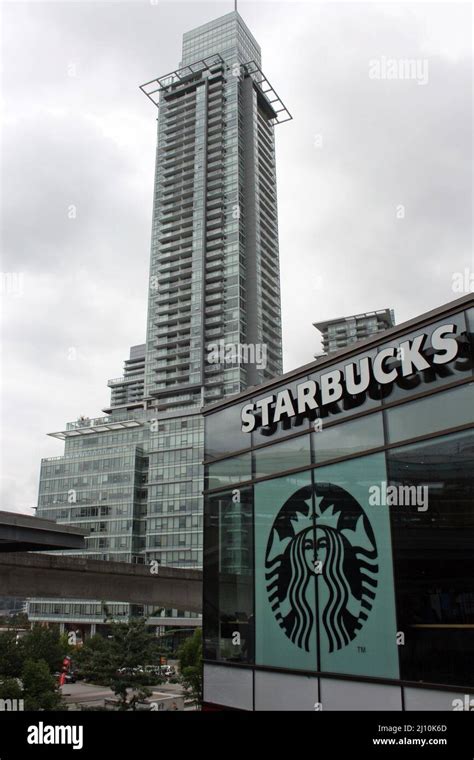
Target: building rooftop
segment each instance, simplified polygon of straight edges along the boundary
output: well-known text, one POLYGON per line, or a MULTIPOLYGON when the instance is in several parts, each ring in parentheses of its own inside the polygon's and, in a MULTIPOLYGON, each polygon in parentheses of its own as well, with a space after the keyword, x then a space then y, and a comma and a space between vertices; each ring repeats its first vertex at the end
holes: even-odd
POLYGON ((383 309, 354 315, 344 316, 339 317, 313 323, 313 326, 319 330, 323 330, 329 325, 337 323, 346 322, 350 320, 354 320, 363 319, 375 316, 379 316, 390 315, 391 309, 383 309))
MULTIPOLYGON (((134 418, 119 420, 111 416, 106 417, 91 419, 86 418, 75 422, 67 423, 67 428, 63 431, 48 433, 49 436, 63 440, 69 437, 74 437, 115 430, 140 427, 144 423, 134 418)), ((142 407, 142 402, 139 403, 142 407)))
POLYGON ((184 33, 183 36, 183 43, 185 43, 208 32, 219 28, 223 26, 227 23, 235 21, 243 28, 255 47, 260 53, 261 49, 260 46, 241 16, 238 12, 234 10, 224 15, 210 21, 184 33))

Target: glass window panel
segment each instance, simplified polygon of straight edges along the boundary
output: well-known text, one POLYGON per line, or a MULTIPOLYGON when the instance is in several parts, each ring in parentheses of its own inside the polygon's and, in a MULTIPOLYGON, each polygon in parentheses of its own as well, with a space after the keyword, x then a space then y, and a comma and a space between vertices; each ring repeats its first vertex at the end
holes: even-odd
POLYGON ((311 472, 307 472, 257 483, 254 487, 255 497, 255 606, 256 628, 256 664, 308 670, 317 670, 317 648, 315 622, 316 594, 314 575, 311 570, 313 560, 311 542, 313 506, 312 499, 311 472))
POLYGON ((240 449, 244 449, 250 447, 251 443, 251 436, 247 433, 241 432, 240 408, 247 402, 243 402, 205 417, 205 433, 206 459, 210 459, 232 453, 240 449))
POLYGON ((322 462, 384 445, 384 437, 382 413, 374 413, 361 418, 338 425, 325 428, 323 423, 321 430, 312 434, 315 459, 317 464, 322 462))
POLYGON ((404 632, 405 643, 400 648, 401 678, 443 684, 473 686, 474 677, 474 431, 467 431, 387 451, 388 478, 390 485, 401 486, 409 485, 427 489, 427 497, 422 506, 414 507, 392 506, 391 513, 399 630, 404 632))
POLYGON ((205 553, 206 559, 203 582, 204 592, 203 604, 204 614, 204 656, 209 659, 243 662, 254 662, 253 569, 252 488, 240 489, 237 500, 234 492, 230 491, 216 495, 207 495, 205 502, 205 553))
POLYGON ((208 466, 207 469, 208 473, 207 488, 211 489, 221 487, 228 487, 229 484, 243 481, 250 480, 252 476, 251 471, 251 452, 242 455, 217 462, 208 466))
POLYGON ((383 453, 306 472, 255 484, 255 538, 256 664, 392 678, 398 677, 398 659, 389 518, 387 507, 369 505, 369 487, 386 479, 385 461, 383 453))
POLYGON ((435 432, 474 421, 474 383, 470 383, 457 388, 443 392, 390 409, 385 412, 386 418, 388 441, 391 443, 435 432))
POLYGON ((304 466, 308 466, 311 464, 310 453, 310 439, 309 435, 303 435, 283 442, 278 444, 255 450, 254 452, 255 472, 255 477, 261 477, 272 474, 278 474, 291 469, 304 466))
POLYGON ((383 452, 331 465, 314 470, 316 501, 316 559, 322 563, 318 578, 318 602, 320 667, 321 671, 390 678, 399 678, 396 618, 390 529, 389 508, 380 503, 372 505, 370 498, 372 488, 377 485, 381 488, 387 477, 383 452))

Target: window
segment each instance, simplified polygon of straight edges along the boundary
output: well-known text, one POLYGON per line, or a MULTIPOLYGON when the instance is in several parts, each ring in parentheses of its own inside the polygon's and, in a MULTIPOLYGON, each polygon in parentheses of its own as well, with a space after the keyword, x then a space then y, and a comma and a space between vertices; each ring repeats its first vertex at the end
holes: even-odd
POLYGON ((386 479, 384 453, 377 454, 255 484, 255 575, 256 663, 264 665, 393 678, 399 677, 389 515, 387 506, 369 506, 369 486, 386 479), (364 657, 359 648, 364 646, 364 657))
POLYGON ((240 406, 237 405, 210 415, 205 418, 206 436, 206 458, 209 459, 226 454, 230 454, 236 450, 243 449, 251 445, 251 440, 249 435, 241 431, 240 416, 240 406))
POLYGON ((267 475, 280 473, 291 469, 310 465, 310 439, 309 435, 303 435, 283 442, 278 444, 254 450, 255 472, 255 477, 261 477, 267 475))
POLYGON ((228 486, 231 483, 235 483, 251 479, 251 452, 212 464, 208 466, 208 489, 228 486))
POLYGON ((388 440, 392 443, 435 432, 441 430, 462 425, 474 421, 474 382, 399 406, 385 411, 386 416, 388 440))
POLYGON ((355 420, 325 428, 323 423, 321 430, 312 434, 313 444, 315 455, 315 462, 319 464, 327 460, 345 456, 358 452, 384 445, 383 421, 381 413, 374 413, 355 420))
MULTIPOLYGON (((253 581, 252 499, 252 488, 240 489, 239 501, 235 502, 231 491, 207 497, 205 511, 206 533, 206 565, 204 579, 204 650, 206 658, 242 662, 253 662, 254 650, 253 581), (234 640, 234 632, 240 633, 240 641, 237 645, 234 640)), ((192 560, 202 561, 201 552, 193 552, 192 560)))
POLYGON ((410 485, 426 492, 425 504, 420 498, 418 507, 391 507, 394 567, 399 630, 404 632, 406 642, 399 647, 402 679, 444 684, 473 686, 474 674, 473 655, 474 641, 474 431, 467 431, 387 451, 388 480, 391 485, 400 486, 410 485))

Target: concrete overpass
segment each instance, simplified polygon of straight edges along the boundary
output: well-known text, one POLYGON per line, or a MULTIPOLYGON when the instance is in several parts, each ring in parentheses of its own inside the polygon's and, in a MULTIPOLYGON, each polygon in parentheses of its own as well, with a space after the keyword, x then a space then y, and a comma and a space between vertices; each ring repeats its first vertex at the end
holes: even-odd
POLYGON ((0 511, 0 553, 7 552, 20 552, 30 550, 40 551, 66 549, 71 550, 79 550, 85 547, 84 537, 89 532, 82 529, 29 515, 4 511, 0 511))
POLYGON ((0 596, 37 597, 65 599, 96 599, 114 602, 126 602, 139 605, 143 604, 200 613, 202 609, 202 571, 198 570, 158 566, 158 573, 153 575, 151 566, 89 559, 85 557, 76 557, 18 552, 0 553, 0 596))
POLYGON ((141 565, 88 559, 87 557, 30 553, 31 551, 80 550, 85 548, 84 536, 88 532, 79 528, 19 513, 0 511, 0 596, 100 600, 168 608, 200 613, 202 609, 202 574, 200 570, 141 565))

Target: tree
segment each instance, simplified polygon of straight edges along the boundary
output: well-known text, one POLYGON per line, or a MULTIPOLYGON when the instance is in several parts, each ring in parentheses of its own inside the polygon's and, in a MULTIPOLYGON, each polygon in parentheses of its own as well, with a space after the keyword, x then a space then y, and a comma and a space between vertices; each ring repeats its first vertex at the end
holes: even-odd
POLYGON ((94 636, 87 638, 81 648, 76 651, 75 658, 75 663, 78 669, 86 680, 102 684, 106 683, 109 667, 107 660, 107 652, 109 648, 108 640, 96 633, 94 636))
POLYGON ((202 629, 196 628, 192 637, 190 637, 183 642, 178 651, 178 657, 181 676, 181 681, 188 694, 197 705, 202 704, 202 692, 203 688, 202 681, 202 629))
POLYGON ((110 623, 110 637, 106 639, 99 636, 92 637, 84 644, 77 657, 77 663, 86 676, 97 683, 109 686, 117 697, 119 710, 135 710, 138 702, 145 700, 152 692, 147 686, 150 677, 141 669, 146 664, 159 664, 159 645, 153 633, 146 628, 145 621, 141 619, 123 623, 110 623))
POLYGON ((43 660, 36 661, 30 660, 26 660, 23 668, 21 678, 23 686, 23 691, 22 696, 25 702, 25 709, 31 711, 36 711, 40 710, 51 711, 60 709, 62 705, 62 698, 57 686, 54 676, 51 675, 47 662, 43 660))
POLYGON ((5 631, 0 634, 0 677, 19 677, 23 664, 24 659, 22 653, 15 631, 5 631))
POLYGON ((20 700, 23 696, 23 692, 21 682, 16 678, 6 678, 1 680, 0 681, 0 699, 5 700, 20 700))
POLYGON ((27 660, 37 661, 42 660, 46 662, 51 673, 53 673, 61 669, 62 661, 67 651, 67 647, 61 638, 57 629, 51 629, 36 625, 33 629, 20 639, 18 644, 21 658, 24 663, 27 660))
POLYGON ((58 709, 62 705, 61 696, 55 679, 52 673, 60 669, 64 651, 57 631, 36 627, 18 639, 15 631, 0 632, 0 699, 23 699, 27 710, 51 710, 58 709))

